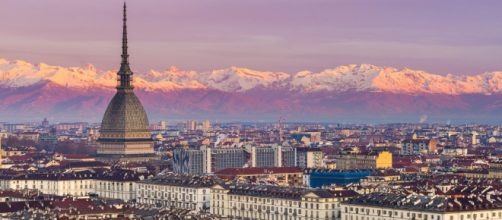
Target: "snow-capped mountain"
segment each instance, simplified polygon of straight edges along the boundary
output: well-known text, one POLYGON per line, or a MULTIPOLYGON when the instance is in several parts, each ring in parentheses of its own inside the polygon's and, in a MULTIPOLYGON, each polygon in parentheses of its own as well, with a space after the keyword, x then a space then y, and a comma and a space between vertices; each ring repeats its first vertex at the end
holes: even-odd
MULTIPOLYGON (((146 73, 137 73, 134 78, 136 87, 151 90, 194 89, 212 89, 227 92, 242 92, 257 88, 268 88, 272 87, 304 92, 333 91, 337 92, 354 91, 368 91, 402 93, 467 94, 489 94, 502 92, 502 72, 489 72, 476 75, 464 76, 431 74, 423 71, 408 69, 399 69, 388 67, 381 67, 368 64, 355 65, 353 64, 324 70, 319 72, 303 71, 292 74, 281 72, 260 71, 235 67, 202 72, 178 70, 174 67, 161 71, 152 70, 146 73)), ((49 81, 59 85, 70 87, 113 87, 116 83, 116 70, 98 71, 92 64, 85 67, 68 67, 54 66, 42 63, 34 65, 24 61, 10 61, 0 58, 0 85, 12 87, 28 86, 43 81, 49 81)))
MULTIPOLYGON (((152 70, 145 73, 135 73, 133 82, 141 99, 152 119, 170 117, 189 118, 254 119, 274 118, 280 115, 305 120, 313 119, 332 120, 339 118, 351 119, 364 117, 391 120, 398 118, 418 117, 423 114, 435 115, 448 118, 457 117, 475 119, 482 117, 495 118, 502 121, 502 117, 498 114, 502 107, 502 72, 490 72, 467 76, 433 74, 418 70, 383 67, 367 64, 341 66, 317 72, 307 71, 292 73, 260 71, 237 67, 199 72, 187 70, 180 70, 174 67, 164 70, 152 70)), ((47 115, 56 115, 62 118, 81 118, 99 120, 102 116, 105 107, 113 94, 116 83, 116 70, 98 70, 92 65, 81 67, 64 67, 45 64, 32 64, 25 61, 0 59, 0 119, 7 119, 11 117, 41 117, 47 115)))

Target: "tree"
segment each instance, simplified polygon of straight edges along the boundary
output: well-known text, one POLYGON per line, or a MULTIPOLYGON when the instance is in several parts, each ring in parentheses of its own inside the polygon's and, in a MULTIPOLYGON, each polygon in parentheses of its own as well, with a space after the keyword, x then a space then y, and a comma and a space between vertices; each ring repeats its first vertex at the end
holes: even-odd
POLYGON ((21 139, 15 136, 10 136, 6 139, 2 139, 2 147, 27 147, 36 146, 36 142, 32 140, 28 139, 21 139))
POLYGON ((91 154, 95 152, 95 148, 88 146, 86 142, 75 142, 71 140, 65 140, 57 143, 54 149, 55 152, 66 154, 91 154))

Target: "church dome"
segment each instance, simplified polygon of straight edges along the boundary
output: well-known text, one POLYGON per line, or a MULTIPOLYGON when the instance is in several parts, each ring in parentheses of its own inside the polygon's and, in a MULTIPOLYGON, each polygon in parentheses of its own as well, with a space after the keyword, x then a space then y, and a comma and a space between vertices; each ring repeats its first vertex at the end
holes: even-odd
POLYGON ((132 90, 119 90, 112 99, 109 104, 104 115, 101 126, 101 133, 115 132, 119 133, 128 132, 131 134, 129 138, 140 138, 145 135, 137 133, 149 132, 149 124, 147 115, 139 99, 132 90), (134 135, 136 132, 139 136, 134 135))

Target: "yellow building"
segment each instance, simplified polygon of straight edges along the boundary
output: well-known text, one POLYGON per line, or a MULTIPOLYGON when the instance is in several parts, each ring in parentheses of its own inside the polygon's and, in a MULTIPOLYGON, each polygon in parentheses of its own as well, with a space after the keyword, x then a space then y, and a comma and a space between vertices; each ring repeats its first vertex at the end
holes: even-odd
POLYGON ((331 162, 326 162, 326 168, 329 169, 336 169, 336 162, 329 161, 331 162))
POLYGON ((337 169, 345 170, 364 169, 381 169, 392 168, 392 153, 388 151, 382 151, 378 152, 372 152, 365 154, 361 153, 357 154, 340 154, 335 157, 337 169))
POLYGON ((376 168, 379 169, 392 168, 392 164, 393 156, 391 152, 387 151, 381 151, 383 152, 379 152, 375 159, 376 161, 376 168))

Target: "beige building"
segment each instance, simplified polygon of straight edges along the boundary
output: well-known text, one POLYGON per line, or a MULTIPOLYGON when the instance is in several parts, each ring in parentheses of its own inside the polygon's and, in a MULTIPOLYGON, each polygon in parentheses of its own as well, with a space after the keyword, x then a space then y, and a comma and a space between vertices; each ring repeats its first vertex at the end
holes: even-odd
POLYGON ((500 161, 494 162, 496 161, 491 161, 493 162, 489 162, 488 176, 485 177, 487 178, 502 178, 502 162, 500 161))
POLYGON ((502 219, 502 204, 501 196, 484 197, 475 195, 471 198, 449 198, 428 196, 416 195, 407 195, 383 193, 372 193, 343 203, 341 208, 342 212, 342 220, 486 220, 498 220, 502 219))
POLYGON ((193 131, 197 129, 197 121, 193 120, 187 120, 185 124, 185 127, 187 131, 193 131))
POLYGON ((210 207, 211 192, 210 189, 215 183, 212 177, 204 176, 194 176, 178 174, 170 174, 163 176, 157 176, 153 178, 138 182, 136 196, 138 203, 145 204, 155 205, 168 208, 177 208, 193 210, 203 212, 207 212, 210 207))
POLYGON ((211 125, 209 121, 207 120, 206 120, 202 122, 202 130, 205 132, 209 131, 211 129, 211 125))
POLYGON ((393 183, 397 182, 401 180, 400 172, 399 172, 395 170, 389 169, 387 170, 379 170, 372 174, 364 178, 360 181, 362 185, 373 185, 393 183))
POLYGON ((32 190, 39 190, 41 193, 62 196, 68 195, 75 196, 81 196, 96 195, 100 197, 114 199, 120 199, 126 201, 135 199, 136 182, 145 178, 147 174, 139 174, 128 171, 105 171, 101 172, 81 171, 83 172, 61 173, 37 173, 23 174, 8 176, 7 175, 0 177, 0 189, 5 190, 21 190, 25 189, 32 190))
POLYGON ((275 220, 311 220, 340 219, 341 213, 340 206, 340 202, 359 194, 349 190, 335 191, 320 189, 313 189, 286 187, 282 187, 267 185, 232 184, 228 185, 216 185, 211 188, 211 214, 217 215, 221 218, 240 219, 275 220))
POLYGON ((297 148, 297 166, 301 168, 321 168, 325 167, 324 160, 324 153, 318 148, 297 148))
POLYGON ((461 174, 467 177, 472 178, 485 178, 498 179, 502 178, 502 161, 491 161, 490 163, 489 161, 489 166, 488 170, 475 170, 463 171, 461 174))
POLYGON ((392 153, 388 151, 379 151, 381 152, 376 152, 353 154, 341 154, 335 156, 336 165, 337 169, 345 170, 366 169, 381 169, 392 168, 392 153))
POLYGON ((426 154, 437 153, 437 148, 438 142, 434 139, 419 139, 416 138, 412 139, 403 141, 401 150, 401 154, 408 155, 426 154))
POLYGON ((36 148, 32 146, 28 146, 30 147, 14 147, 2 148, 2 150, 0 154, 3 157, 20 156, 28 154, 26 153, 36 152, 36 148))
POLYGON ((16 135, 19 139, 30 140, 35 141, 33 142, 38 142, 39 140, 40 134, 37 132, 21 132, 16 135))

